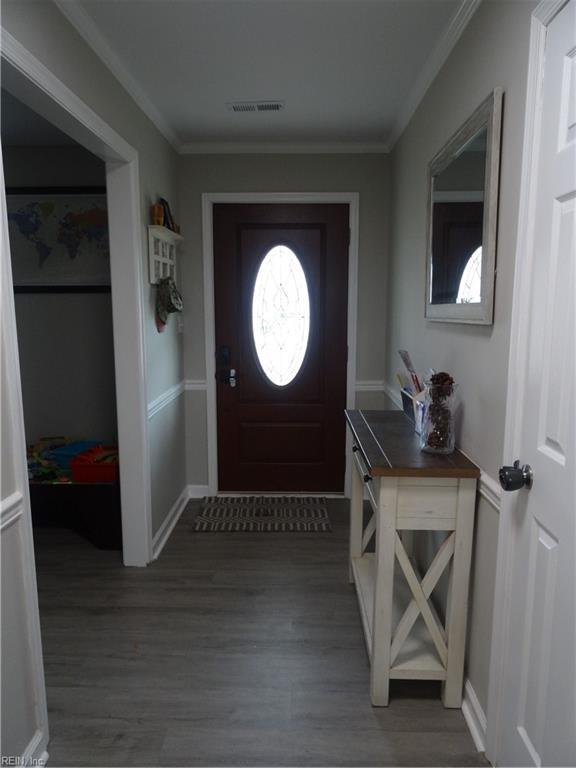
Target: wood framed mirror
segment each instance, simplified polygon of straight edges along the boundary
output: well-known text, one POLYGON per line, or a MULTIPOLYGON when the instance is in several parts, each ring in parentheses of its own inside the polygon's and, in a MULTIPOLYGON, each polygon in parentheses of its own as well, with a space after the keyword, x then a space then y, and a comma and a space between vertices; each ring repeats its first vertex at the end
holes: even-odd
POLYGON ((430 162, 428 175, 429 193, 426 300, 425 318, 434 321, 466 323, 490 325, 493 319, 502 108, 503 91, 497 87, 430 162))

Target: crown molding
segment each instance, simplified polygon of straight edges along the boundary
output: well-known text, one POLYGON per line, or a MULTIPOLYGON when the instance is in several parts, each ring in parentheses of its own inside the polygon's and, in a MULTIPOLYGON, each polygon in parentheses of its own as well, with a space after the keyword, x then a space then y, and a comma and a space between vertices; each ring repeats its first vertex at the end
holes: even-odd
POLYGON ((176 134, 139 84, 113 50, 87 12, 77 3, 64 0, 54 0, 55 5, 112 73, 146 115, 177 152, 184 155, 193 154, 386 154, 390 151, 406 127, 430 86, 448 57, 482 0, 462 0, 448 27, 428 58, 401 109, 386 141, 378 142, 222 142, 180 142, 176 134))
POLYGON ((402 134, 435 78, 444 64, 479 6, 482 0, 462 0, 449 25, 429 56, 401 108, 386 142, 391 150, 402 134))
POLYGON ((60 11, 129 94, 135 102, 176 151, 179 151, 180 143, 176 135, 161 113, 154 105, 141 86, 128 70, 103 36, 90 16, 78 3, 65 0, 53 0, 60 11))
POLYGON ((191 154, 384 154, 389 152, 389 144, 382 142, 267 142, 223 142, 194 142, 184 143, 179 146, 179 152, 184 155, 191 154))

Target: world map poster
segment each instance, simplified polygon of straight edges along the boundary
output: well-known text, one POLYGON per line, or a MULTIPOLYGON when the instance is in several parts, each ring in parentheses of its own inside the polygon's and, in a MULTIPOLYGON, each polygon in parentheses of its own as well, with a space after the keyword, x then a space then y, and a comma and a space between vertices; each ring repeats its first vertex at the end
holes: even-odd
POLYGON ((14 286, 47 286, 110 285, 109 247, 106 202, 106 194, 86 193, 62 194, 21 193, 7 193, 8 221, 14 286))

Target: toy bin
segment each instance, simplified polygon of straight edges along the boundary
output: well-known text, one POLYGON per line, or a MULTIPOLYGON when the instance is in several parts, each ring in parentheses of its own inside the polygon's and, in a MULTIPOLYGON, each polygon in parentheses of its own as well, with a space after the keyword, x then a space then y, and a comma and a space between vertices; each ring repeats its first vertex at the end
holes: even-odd
POLYGON ((98 446, 86 451, 72 459, 70 463, 73 481, 80 483, 112 483, 118 481, 119 473, 118 451, 116 447, 108 447, 98 446))
POLYGON ((102 446, 100 442, 91 440, 83 440, 81 441, 68 441, 63 444, 49 447, 45 452, 45 458, 57 464, 60 469, 68 471, 71 467, 71 463, 75 458, 91 449, 102 446))

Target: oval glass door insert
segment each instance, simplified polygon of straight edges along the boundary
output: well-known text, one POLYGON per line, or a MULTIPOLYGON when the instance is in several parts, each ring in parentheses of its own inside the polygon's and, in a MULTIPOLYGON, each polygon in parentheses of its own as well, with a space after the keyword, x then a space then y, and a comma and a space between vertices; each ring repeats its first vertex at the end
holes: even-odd
POLYGON ((278 386, 286 386, 296 377, 302 365, 308 345, 310 328, 310 305, 307 281, 300 261, 294 252, 285 245, 277 245, 266 254, 257 272, 252 301, 252 326, 254 343, 259 362, 264 373, 272 383, 278 386))

